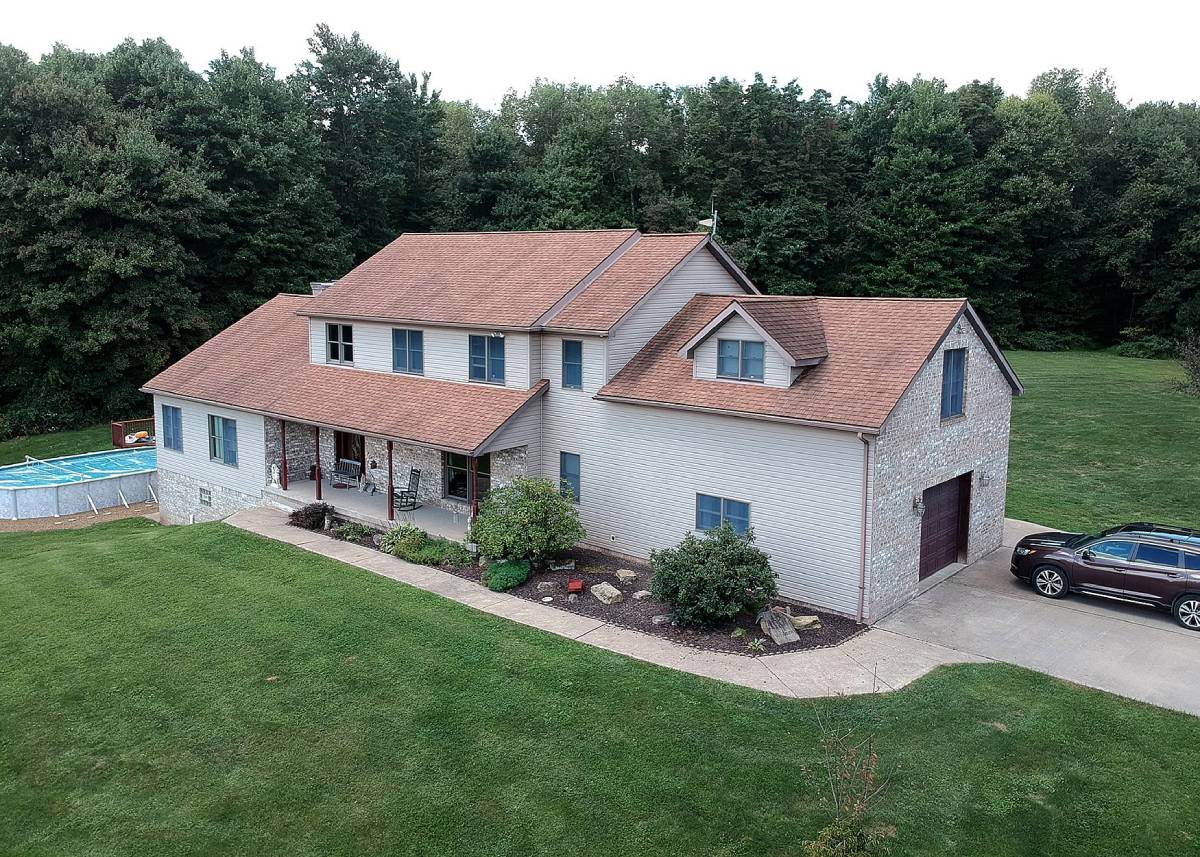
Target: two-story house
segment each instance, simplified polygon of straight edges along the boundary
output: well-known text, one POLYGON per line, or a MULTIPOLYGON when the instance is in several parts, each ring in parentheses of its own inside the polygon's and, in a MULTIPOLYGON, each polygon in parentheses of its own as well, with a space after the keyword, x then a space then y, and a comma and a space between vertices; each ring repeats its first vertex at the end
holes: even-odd
POLYGON ((779 576, 782 595, 872 622, 910 598, 924 581, 948 565, 977 558, 1000 544, 1004 514, 1011 398, 1022 391, 1019 381, 967 301, 763 296, 708 234, 644 235, 631 229, 597 231, 403 235, 332 285, 314 287, 314 296, 279 295, 146 383, 159 421, 159 478, 162 519, 174 523, 218 519, 248 505, 326 500, 351 516, 381 524, 402 516, 388 499, 420 471, 418 520, 462 535, 473 505, 490 488, 522 474, 547 477, 569 487, 592 545, 635 558, 723 522, 753 531, 779 576), (336 467, 349 460, 362 475, 361 486, 338 481, 336 467))

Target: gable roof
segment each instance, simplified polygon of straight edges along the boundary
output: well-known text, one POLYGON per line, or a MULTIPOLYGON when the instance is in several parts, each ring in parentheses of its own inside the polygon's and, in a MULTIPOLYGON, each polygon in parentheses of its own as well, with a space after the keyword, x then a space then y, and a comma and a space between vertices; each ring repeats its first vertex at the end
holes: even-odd
MULTIPOLYGON (((876 433, 918 373, 960 317, 966 314, 983 338, 1016 393, 1022 392, 1019 382, 965 299, 811 298, 820 320, 829 355, 788 388, 694 378, 692 362, 684 356, 684 346, 735 302, 748 306, 756 301, 722 295, 696 295, 596 396, 601 399, 736 414, 876 433)), ((800 335, 789 347, 808 348, 812 341, 800 335)), ((785 302, 789 299, 762 297, 759 301, 785 302)), ((771 323, 781 322, 783 311, 771 323)))
POLYGON ((639 234, 633 229, 566 231, 469 233, 405 233, 356 267, 298 311, 309 316, 427 322, 434 324, 511 328, 531 328, 574 289, 598 271, 639 234))
MULTIPOLYGON (((547 320, 547 327, 554 329, 599 332, 608 331, 649 294, 651 290, 697 252, 714 246, 708 233, 645 234, 563 308, 547 320)), ((754 291, 747 279, 744 284, 748 291, 754 291)))
POLYGON ((738 297, 715 316, 679 349, 680 356, 691 357, 694 349, 717 331, 731 315, 738 315, 752 326, 792 366, 812 365, 824 359, 828 353, 817 299, 812 297, 738 297))
POLYGON ((151 379, 142 387, 146 391, 219 404, 281 418, 321 424, 355 432, 410 441, 455 451, 474 452, 524 407, 545 392, 549 384, 543 380, 527 390, 429 379, 417 376, 372 372, 310 363, 307 321, 296 313, 318 299, 300 295, 278 295, 151 379), (255 343, 270 343, 270 347, 255 347, 255 343))

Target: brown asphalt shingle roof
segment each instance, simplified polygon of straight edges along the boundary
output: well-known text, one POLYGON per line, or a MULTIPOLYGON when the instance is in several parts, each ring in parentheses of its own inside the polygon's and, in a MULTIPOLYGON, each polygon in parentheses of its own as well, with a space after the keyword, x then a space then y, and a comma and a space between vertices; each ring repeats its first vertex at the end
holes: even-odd
POLYGON ((962 299, 930 299, 812 298, 821 320, 829 356, 788 388, 693 378, 693 363, 677 352, 734 300, 745 305, 781 299, 697 295, 599 392, 598 396, 666 405, 721 410, 877 431, 967 302, 962 299))
POLYGON ((302 311, 315 316, 350 317, 501 327, 531 327, 637 231, 632 229, 497 233, 405 233, 314 298, 302 311))
POLYGON ((297 311, 316 302, 317 298, 280 294, 148 381, 144 390, 258 411, 294 420, 329 425, 373 435, 396 438, 457 450, 474 451, 524 405, 547 389, 544 379, 528 390, 454 382, 373 372, 310 363, 307 319, 296 316, 297 311))
POLYGON ((608 331, 680 263, 709 237, 707 233, 647 235, 643 236, 577 296, 546 323, 549 327, 576 330, 608 331))
POLYGON ((737 303, 770 337, 792 357, 798 361, 806 361, 826 357, 828 353, 818 297, 795 297, 761 298, 747 297, 738 299, 737 303))

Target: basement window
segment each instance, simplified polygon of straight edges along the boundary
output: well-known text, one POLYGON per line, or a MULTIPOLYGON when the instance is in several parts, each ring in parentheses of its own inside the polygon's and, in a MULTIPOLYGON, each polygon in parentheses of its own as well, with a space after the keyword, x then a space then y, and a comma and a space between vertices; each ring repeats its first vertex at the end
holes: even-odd
POLYGON ((211 490, 206 488, 199 488, 199 505, 211 507, 212 503, 211 490))

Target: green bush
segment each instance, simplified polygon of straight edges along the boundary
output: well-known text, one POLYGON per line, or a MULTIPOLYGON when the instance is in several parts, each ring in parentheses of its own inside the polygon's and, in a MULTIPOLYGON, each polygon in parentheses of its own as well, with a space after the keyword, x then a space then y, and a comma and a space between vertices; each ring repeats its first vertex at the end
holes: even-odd
POLYGON ((1126 357, 1152 359, 1168 359, 1176 356, 1177 350, 1177 343, 1167 337, 1151 334, 1147 329, 1140 327, 1131 327, 1121 330, 1122 342, 1112 348, 1113 353, 1126 357))
POLYGON ((766 554, 753 545, 753 532, 740 538, 727 523, 700 536, 689 533, 677 547, 651 552, 652 579, 650 587, 652 596, 670 606, 672 619, 680 625, 710 625, 733 618, 743 611, 756 611, 765 605, 777 592, 776 578, 766 554))
POLYGON ((1096 343, 1089 338, 1080 334, 1060 331, 1031 330, 1018 333, 1014 338, 1014 344, 1017 348, 1045 352, 1072 350, 1090 350, 1096 348, 1096 343))
POLYGON ((318 530, 323 528, 326 517, 333 512, 333 506, 320 502, 308 504, 289 513, 289 523, 294 526, 310 530, 318 530))
POLYGON ((505 591, 516 587, 528 581, 531 566, 528 561, 520 560, 507 560, 492 564, 484 574, 484 581, 492 591, 505 591))
POLYGON ((1188 330, 1178 344, 1178 350, 1179 360, 1184 370, 1186 379, 1182 386, 1183 391, 1200 397, 1200 331, 1188 330))
POLYGON ((358 541, 371 535, 375 531, 371 528, 361 524, 350 522, 346 522, 335 527, 333 531, 335 538, 346 541, 358 541))
POLYGON ((471 554, 462 544, 443 538, 430 536, 422 530, 411 524, 404 524, 388 531, 382 536, 379 549, 412 563, 434 566, 462 566, 470 564, 472 559, 471 554))
POLYGON ((478 544, 482 554, 487 557, 540 562, 572 547, 585 536, 575 505, 560 495, 558 486, 546 479, 518 478, 511 485, 494 488, 486 495, 471 529, 470 539, 478 544))

